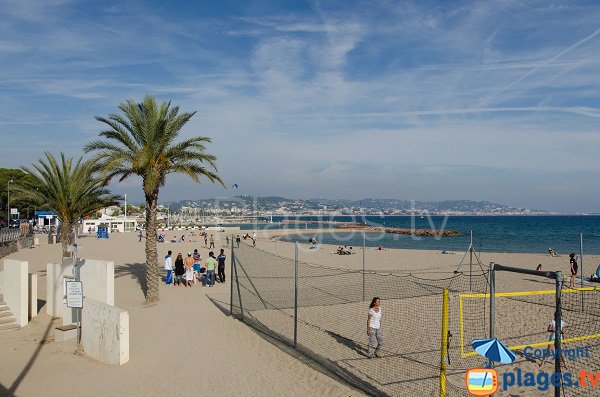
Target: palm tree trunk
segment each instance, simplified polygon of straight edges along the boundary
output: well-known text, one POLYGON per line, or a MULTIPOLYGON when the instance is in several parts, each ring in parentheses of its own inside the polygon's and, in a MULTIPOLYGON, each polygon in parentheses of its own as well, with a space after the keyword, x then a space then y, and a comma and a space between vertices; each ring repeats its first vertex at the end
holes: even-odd
POLYGON ((147 286, 146 299, 146 303, 153 303, 159 301, 159 284, 158 261, 156 238, 156 226, 157 222, 156 220, 157 210, 158 192, 146 196, 146 240, 145 244, 146 260, 146 282, 147 286))
POLYGON ((69 238, 70 234, 71 226, 68 222, 62 222, 61 225, 60 231, 62 250, 62 256, 63 258, 67 257, 71 257, 68 249, 69 245, 69 238))

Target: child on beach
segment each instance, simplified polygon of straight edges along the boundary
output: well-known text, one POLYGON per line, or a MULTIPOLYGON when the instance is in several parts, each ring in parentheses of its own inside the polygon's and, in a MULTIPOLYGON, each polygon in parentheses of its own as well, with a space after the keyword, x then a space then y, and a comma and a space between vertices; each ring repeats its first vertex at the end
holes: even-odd
MULTIPOLYGON (((550 333, 549 342, 554 342, 550 344, 548 346, 549 351, 554 349, 554 345, 556 334, 556 322, 554 319, 550 321, 546 331, 550 333)), ((565 331, 566 323, 561 318, 560 334, 561 332, 561 341, 565 336, 565 331)), ((542 367, 546 360, 547 356, 545 354, 543 358, 538 367, 542 367)), ((564 360, 564 356, 561 354, 560 356, 562 360, 566 369, 566 364, 564 360)), ((556 312, 555 315, 556 317, 556 312)))
POLYGON ((379 297, 374 297, 369 307, 367 326, 368 344, 368 357, 371 358, 374 356, 379 357, 379 352, 383 346, 383 337, 381 320, 382 316, 379 297))

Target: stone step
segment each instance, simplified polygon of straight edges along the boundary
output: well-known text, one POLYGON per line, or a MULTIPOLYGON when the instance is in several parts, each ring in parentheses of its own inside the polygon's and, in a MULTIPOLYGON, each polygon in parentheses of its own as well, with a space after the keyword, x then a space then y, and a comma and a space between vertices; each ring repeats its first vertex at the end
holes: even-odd
POLYGON ((6 310, 4 311, 0 311, 0 318, 9 317, 14 315, 10 312, 11 311, 6 310))
POLYGON ((6 304, 0 303, 0 312, 5 311, 9 311, 9 310, 8 306, 4 305, 6 304))
POLYGON ((3 332, 17 329, 21 328, 14 322, 12 323, 0 324, 0 333, 3 332))
POLYGON ((4 317, 0 318, 0 324, 4 324, 15 323, 16 325, 16 320, 15 318, 11 316, 6 316, 8 317, 4 317))

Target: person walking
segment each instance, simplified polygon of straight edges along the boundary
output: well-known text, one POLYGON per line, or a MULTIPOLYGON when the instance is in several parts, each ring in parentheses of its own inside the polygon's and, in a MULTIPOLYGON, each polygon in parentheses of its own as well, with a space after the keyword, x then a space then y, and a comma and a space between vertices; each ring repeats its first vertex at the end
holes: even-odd
MULTIPOLYGON (((556 322, 553 318, 549 323, 546 331, 549 333, 549 337, 548 342, 553 342, 548 345, 548 350, 554 350, 555 346, 556 328, 556 322)), ((566 322, 561 319, 559 331, 561 335, 561 340, 565 339, 565 327, 567 326, 566 322)), ((551 357, 555 354, 547 354, 549 355, 544 354, 543 358, 539 366, 541 368, 545 362, 548 357, 551 357)), ((566 365, 563 354, 559 354, 565 367, 566 369, 566 365)), ((553 316, 556 317, 556 311, 553 316)))
POLYGON ((206 264, 207 274, 205 278, 205 282, 207 283, 209 287, 213 287, 215 280, 215 268, 216 262, 213 251, 209 251, 209 257, 206 261, 206 264))
POLYGON ((224 253, 224 249, 220 249, 220 255, 216 258, 218 262, 218 280, 221 284, 225 282, 225 266, 226 256, 224 253))
POLYGON ((165 257, 165 269, 167 274, 166 277, 166 286, 173 285, 173 279, 172 275, 173 271, 172 260, 171 258, 172 252, 170 249, 165 257))
POLYGON ((215 243, 214 236, 212 233, 210 236, 210 244, 209 249, 211 249, 215 247, 215 243))
POLYGON ((143 233, 141 227, 138 233, 139 241, 140 242, 142 241, 143 233))
POLYGON ((237 249, 238 248, 240 247, 240 243, 241 239, 239 233, 236 238, 237 249))
POLYGON ((179 286, 182 280, 183 276, 185 272, 184 264, 182 256, 182 253, 178 253, 175 263, 175 277, 177 284, 177 286, 179 286))
POLYGON ((368 344, 368 358, 376 357, 380 357, 379 352, 383 346, 382 317, 382 313, 380 305, 380 298, 375 296, 369 306, 367 326, 368 344))
POLYGON ((256 242, 257 236, 256 232, 254 232, 252 237, 253 243, 253 247, 256 247, 256 242))
POLYGON ((186 285, 190 287, 192 286, 193 278, 194 280, 193 269, 194 261, 190 252, 188 252, 187 257, 184 262, 185 272, 186 285))
POLYGON ((226 239, 226 248, 229 248, 229 244, 230 240, 229 241, 229 237, 227 234, 226 239))
POLYGON ((576 288, 576 287, 575 283, 578 270, 577 257, 574 252, 569 255, 570 259, 570 269, 571 275, 569 285, 570 288, 576 288))

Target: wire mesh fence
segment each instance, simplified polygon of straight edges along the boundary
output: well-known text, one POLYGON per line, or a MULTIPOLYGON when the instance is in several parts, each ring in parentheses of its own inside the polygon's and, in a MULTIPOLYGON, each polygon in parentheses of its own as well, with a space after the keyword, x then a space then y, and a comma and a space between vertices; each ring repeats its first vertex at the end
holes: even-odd
MULTIPOLYGON (((487 289, 487 274, 446 273, 428 274, 406 273, 400 274, 353 270, 323 266, 279 256, 243 244, 232 252, 233 276, 231 304, 232 314, 253 327, 301 353, 331 373, 367 394, 379 396, 439 396, 441 363, 445 361, 448 377, 445 394, 449 396, 467 396, 464 384, 464 372, 471 367, 482 365, 481 357, 463 357, 464 344, 471 342, 460 338, 461 321, 458 295, 462 292, 486 293, 487 289), (369 303, 374 296, 381 298, 382 322, 384 341, 380 358, 370 358, 367 352, 367 313, 369 303), (448 333, 442 336, 443 289, 451 291, 448 309, 448 333), (446 357, 441 357, 443 338, 449 343, 446 357)), ((467 326, 478 329, 485 329, 485 316, 481 313, 467 326)), ((478 302, 483 306, 477 310, 484 310, 485 302, 478 302)))

